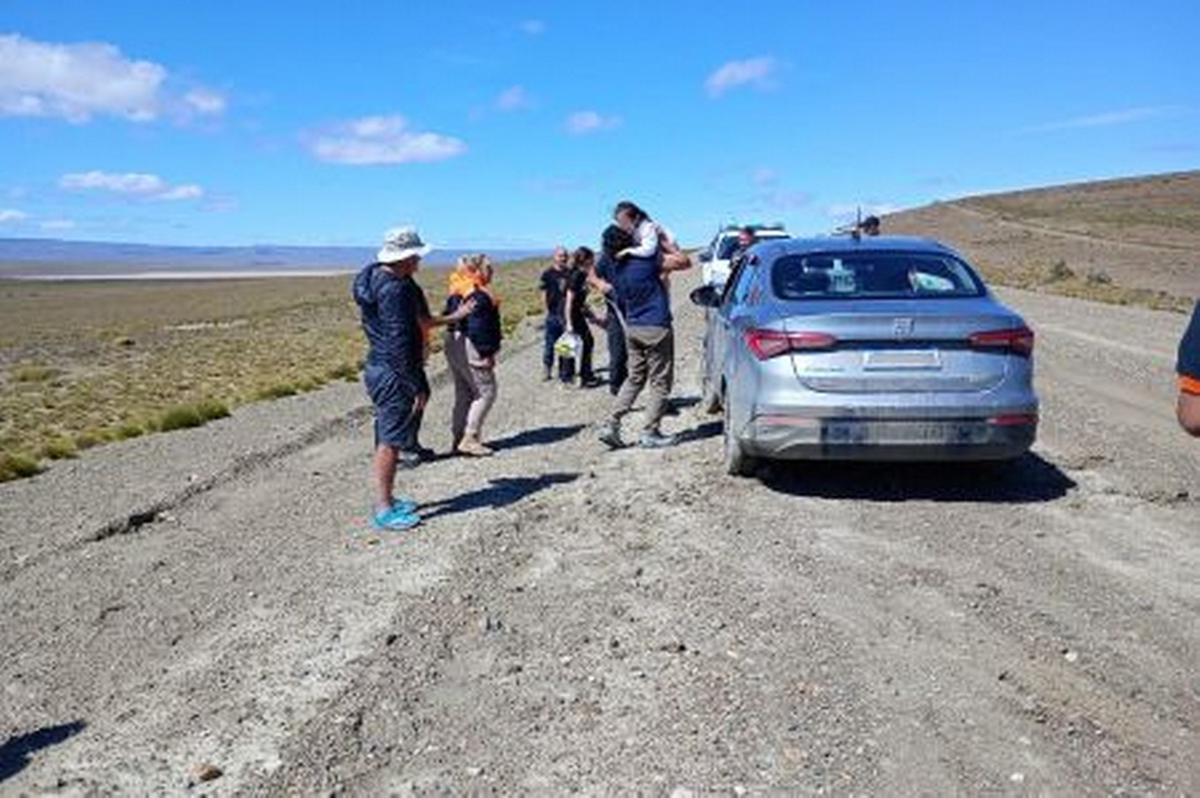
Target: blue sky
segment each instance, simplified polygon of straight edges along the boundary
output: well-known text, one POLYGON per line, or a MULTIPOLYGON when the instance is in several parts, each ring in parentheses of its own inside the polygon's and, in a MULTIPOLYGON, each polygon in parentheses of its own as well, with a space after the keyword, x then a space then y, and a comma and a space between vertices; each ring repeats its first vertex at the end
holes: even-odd
POLYGON ((859 205, 887 210, 987 190, 1200 167, 1200 60, 1195 54, 1200 5, 1194 2, 879 2, 859 4, 766 1, 752 5, 669 2, 648 4, 407 2, 171 3, 122 0, 9 0, 0 7, 0 235, 187 244, 371 244, 394 223, 415 223, 432 242, 448 246, 505 247, 594 242, 616 200, 632 197, 689 243, 701 243, 722 220, 781 220, 800 233, 826 231, 859 205))

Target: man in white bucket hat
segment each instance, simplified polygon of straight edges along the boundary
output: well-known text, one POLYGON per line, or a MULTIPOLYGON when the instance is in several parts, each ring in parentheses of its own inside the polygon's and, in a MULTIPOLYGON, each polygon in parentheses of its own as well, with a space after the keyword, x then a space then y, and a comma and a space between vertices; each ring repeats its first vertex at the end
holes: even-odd
POLYGON ((364 371, 364 384, 375 408, 375 451, 373 472, 376 494, 373 521, 377 529, 406 530, 420 523, 415 501, 395 498, 393 483, 399 462, 410 468, 421 461, 415 451, 417 431, 431 390, 424 370, 428 329, 457 321, 475 309, 472 302, 463 303, 453 314, 432 317, 423 291, 413 278, 422 257, 430 251, 412 226, 389 229, 374 262, 366 266, 354 279, 353 296, 361 310, 362 326, 369 345, 364 371))

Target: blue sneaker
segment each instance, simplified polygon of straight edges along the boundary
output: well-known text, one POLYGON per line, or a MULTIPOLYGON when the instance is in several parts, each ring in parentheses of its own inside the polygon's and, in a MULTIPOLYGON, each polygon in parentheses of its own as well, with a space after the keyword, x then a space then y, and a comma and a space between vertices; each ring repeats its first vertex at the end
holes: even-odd
POLYGON ((400 508, 394 506, 390 509, 375 513, 373 517, 373 523, 376 529, 390 531, 404 531, 418 526, 421 522, 421 518, 413 512, 402 512, 400 508))
POLYGON ((404 514, 415 514, 419 506, 415 500, 401 498, 399 499, 394 499, 392 503, 392 510, 404 514))

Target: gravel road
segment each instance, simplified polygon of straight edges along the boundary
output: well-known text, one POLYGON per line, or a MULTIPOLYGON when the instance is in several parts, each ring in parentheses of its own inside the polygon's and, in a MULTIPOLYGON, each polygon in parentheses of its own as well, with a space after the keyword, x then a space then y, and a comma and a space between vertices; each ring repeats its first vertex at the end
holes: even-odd
MULTIPOLYGON (((489 461, 445 459, 402 475, 402 487, 425 502, 426 525, 409 535, 378 535, 367 527, 370 430, 358 385, 245 408, 208 427, 105 447, 32 479, 0 486, 0 793, 388 794, 485 792, 954 794, 1200 793, 1200 449, 1173 426, 1172 354, 1184 317, 1014 292, 1004 294, 1040 332, 1038 366, 1045 422, 1036 452, 1012 468, 819 466, 773 467, 752 481, 721 476, 719 424, 692 406, 673 423, 688 439, 674 450, 605 452, 589 429, 608 405, 608 394, 543 385, 533 330, 508 349, 501 368, 501 399, 489 428, 501 451, 489 461)), ((695 396, 699 314, 680 307, 680 396, 695 396)), ((440 388, 427 424, 427 442, 445 447, 448 391, 440 388)))

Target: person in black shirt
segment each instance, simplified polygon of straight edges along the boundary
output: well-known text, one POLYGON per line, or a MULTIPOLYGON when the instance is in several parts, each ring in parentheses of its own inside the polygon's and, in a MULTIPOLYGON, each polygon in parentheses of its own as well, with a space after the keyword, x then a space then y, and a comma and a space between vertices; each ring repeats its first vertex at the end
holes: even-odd
POLYGON ((389 231, 376 259, 359 272, 353 281, 352 294, 360 308, 362 325, 369 347, 362 378, 375 409, 375 452, 373 464, 376 494, 373 522, 378 529, 404 530, 421 523, 413 501, 394 498, 394 480, 398 462, 410 467, 421 460, 411 451, 431 389, 425 371, 428 329, 460 320, 474 311, 474 301, 468 299, 451 315, 432 317, 423 291, 413 278, 422 256, 429 251, 413 228, 400 228, 389 231))
POLYGON ((1200 437, 1200 303, 1197 303, 1190 322, 1179 345, 1177 367, 1179 390, 1177 405, 1177 417, 1180 424, 1189 434, 1200 437))
POLYGON ((566 316, 569 330, 579 336, 581 341, 581 351, 579 359, 579 377, 581 387, 590 388, 600 384, 594 374, 593 362, 595 342, 588 323, 595 319, 587 305, 588 289, 588 278, 594 265, 595 257, 594 253, 589 247, 579 247, 572 254, 566 301, 566 316))
MULTIPOLYGON (((555 357, 554 345, 566 330, 565 307, 569 269, 569 257, 566 249, 560 245, 554 250, 553 265, 541 274, 540 289, 543 293, 546 312, 543 356, 544 380, 551 381, 555 357)), ((569 383, 571 377, 560 367, 560 378, 569 383)))

